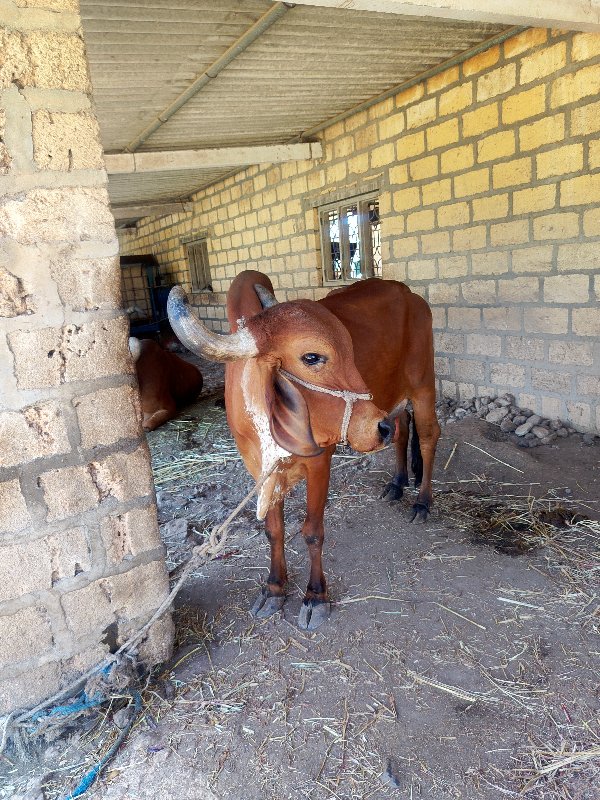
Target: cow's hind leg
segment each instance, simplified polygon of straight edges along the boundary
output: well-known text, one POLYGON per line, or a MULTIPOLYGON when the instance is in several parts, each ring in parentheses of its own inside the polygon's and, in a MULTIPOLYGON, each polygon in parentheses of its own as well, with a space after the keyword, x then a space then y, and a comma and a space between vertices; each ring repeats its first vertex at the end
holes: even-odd
POLYGON ((281 609, 286 599, 285 590, 287 579, 287 572, 284 549, 284 529, 283 500, 268 510, 265 520, 265 533, 270 543, 271 553, 270 571, 266 585, 262 588, 251 609, 253 616, 262 619, 269 617, 281 609))
POLYGON ((324 454, 311 462, 307 474, 307 515, 302 528, 302 534, 308 548, 310 559, 310 574, 306 593, 299 613, 298 624, 301 629, 314 630, 327 620, 330 614, 330 605, 327 592, 327 585, 322 566, 322 551, 324 539, 324 513, 329 484, 331 458, 334 448, 329 448, 324 454))
POLYGON ((413 450, 413 470, 415 474, 415 485, 420 480, 420 489, 416 501, 413 506, 410 521, 426 522, 432 501, 432 481, 433 467, 437 443, 440 434, 440 430, 435 411, 435 394, 428 393, 421 397, 413 400, 414 421, 418 438, 417 442, 422 458, 416 458, 413 450))
POLYGON ((395 439, 396 457, 396 471, 391 481, 385 487, 379 498, 391 501, 396 501, 402 499, 404 487, 408 486, 407 450, 409 434, 410 413, 404 409, 398 417, 396 421, 397 431, 397 435, 395 439))

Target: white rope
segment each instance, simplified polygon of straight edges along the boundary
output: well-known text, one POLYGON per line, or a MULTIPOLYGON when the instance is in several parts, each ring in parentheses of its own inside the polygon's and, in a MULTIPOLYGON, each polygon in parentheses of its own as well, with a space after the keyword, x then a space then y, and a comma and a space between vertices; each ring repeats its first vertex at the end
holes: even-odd
POLYGON ((340 443, 345 446, 348 445, 347 434, 354 403, 359 400, 372 400, 372 393, 359 393, 348 390, 336 390, 310 383, 287 371, 280 367, 279 372, 289 379, 308 389, 321 393, 326 394, 343 399, 346 404, 341 426, 340 437, 340 443))

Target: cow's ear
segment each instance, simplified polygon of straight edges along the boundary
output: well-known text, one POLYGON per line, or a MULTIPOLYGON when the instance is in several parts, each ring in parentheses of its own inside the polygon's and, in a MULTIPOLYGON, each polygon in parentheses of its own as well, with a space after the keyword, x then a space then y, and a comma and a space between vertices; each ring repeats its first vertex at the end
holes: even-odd
POLYGON ((300 392, 293 383, 276 369, 273 369, 273 380, 267 392, 267 407, 269 411, 269 417, 271 434, 278 445, 292 454, 307 457, 318 455, 324 451, 316 443, 312 433, 308 408, 300 392))

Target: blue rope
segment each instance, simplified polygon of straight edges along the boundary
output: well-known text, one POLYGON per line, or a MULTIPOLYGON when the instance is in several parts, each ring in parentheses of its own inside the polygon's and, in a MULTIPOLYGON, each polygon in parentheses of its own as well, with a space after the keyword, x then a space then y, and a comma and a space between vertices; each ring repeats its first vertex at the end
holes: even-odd
POLYGON ((84 776, 76 787, 64 800, 73 800, 83 795, 90 787, 96 778, 107 764, 114 756, 130 731, 142 706, 141 694, 137 691, 133 691, 132 696, 134 703, 134 710, 129 721, 126 726, 121 732, 117 740, 101 760, 84 776))

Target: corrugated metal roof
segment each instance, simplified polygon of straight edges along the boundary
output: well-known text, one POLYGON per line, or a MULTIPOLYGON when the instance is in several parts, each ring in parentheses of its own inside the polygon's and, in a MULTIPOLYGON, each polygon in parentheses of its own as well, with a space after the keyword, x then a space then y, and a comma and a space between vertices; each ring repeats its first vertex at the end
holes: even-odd
MULTIPOLYGON (((140 150, 169 150, 287 142, 308 129, 469 48, 502 30, 504 26, 407 17, 371 12, 296 6, 279 19, 215 78, 143 143, 140 150)), ((137 136, 273 4, 264 0, 133 0, 81 0, 81 10, 96 106, 105 151, 120 152, 137 136)), ((214 170, 205 172, 119 177, 110 179, 111 199, 119 203, 180 198, 216 179, 214 170)))

